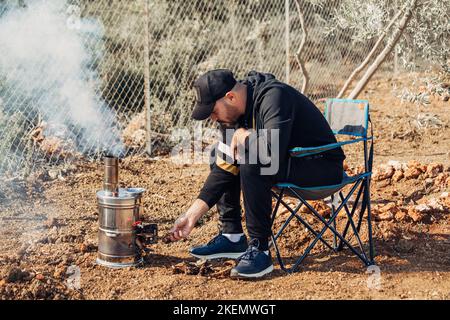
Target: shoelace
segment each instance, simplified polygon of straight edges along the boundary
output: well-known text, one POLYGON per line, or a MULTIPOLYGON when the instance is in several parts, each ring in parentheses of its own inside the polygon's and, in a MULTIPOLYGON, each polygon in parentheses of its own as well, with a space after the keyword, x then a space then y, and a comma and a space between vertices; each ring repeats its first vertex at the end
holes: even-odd
POLYGON ((251 240, 248 247, 246 251, 240 258, 240 260, 253 260, 258 253, 259 253, 259 248, 258 250, 259 245, 259 241, 258 239, 255 239, 251 240))
POLYGON ((249 246, 246 251, 240 258, 240 260, 253 260, 259 252, 259 251, 256 247, 252 246, 249 246))

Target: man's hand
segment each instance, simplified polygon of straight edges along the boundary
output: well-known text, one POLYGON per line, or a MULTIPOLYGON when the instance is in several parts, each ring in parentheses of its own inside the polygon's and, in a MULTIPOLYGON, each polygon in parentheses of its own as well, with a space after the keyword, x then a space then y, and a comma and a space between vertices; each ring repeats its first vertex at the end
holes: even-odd
POLYGON ((245 144, 246 137, 247 137, 252 133, 248 130, 243 128, 238 128, 233 135, 232 140, 230 146, 231 151, 233 155, 234 160, 239 160, 238 147, 245 144))
POLYGON ((188 214, 183 214, 175 221, 174 225, 170 231, 169 230, 170 240, 173 242, 180 240, 184 238, 187 238, 193 229, 195 224, 191 222, 187 215, 188 214))

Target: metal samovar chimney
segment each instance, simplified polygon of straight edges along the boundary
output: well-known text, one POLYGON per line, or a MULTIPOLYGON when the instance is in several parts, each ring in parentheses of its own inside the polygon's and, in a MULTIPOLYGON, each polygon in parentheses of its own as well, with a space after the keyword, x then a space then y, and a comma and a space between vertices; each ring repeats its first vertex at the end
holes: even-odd
POLYGON ((119 192, 118 175, 119 165, 119 161, 117 157, 109 156, 104 156, 104 176, 103 189, 106 195, 113 196, 118 196, 119 192))

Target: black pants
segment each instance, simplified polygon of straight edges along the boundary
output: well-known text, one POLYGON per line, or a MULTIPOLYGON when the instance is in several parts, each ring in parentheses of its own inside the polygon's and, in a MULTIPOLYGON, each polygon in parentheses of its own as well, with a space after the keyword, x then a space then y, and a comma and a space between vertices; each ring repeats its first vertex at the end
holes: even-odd
MULTIPOLYGON (((290 173, 288 179, 260 174, 260 168, 258 165, 244 164, 240 164, 240 172, 235 178, 231 187, 223 195, 217 204, 217 208, 219 212, 220 229, 224 233, 242 233, 240 195, 241 188, 243 192, 244 205, 246 222, 248 234, 251 239, 259 239, 260 250, 267 250, 268 246, 268 240, 271 235, 271 218, 272 206, 271 189, 275 183, 280 181, 293 183, 300 186, 308 187, 337 184, 342 181, 343 173, 343 168, 342 161, 332 160, 320 157, 296 158, 292 158, 290 173)), ((281 176, 286 176, 285 169, 281 169, 281 176)))

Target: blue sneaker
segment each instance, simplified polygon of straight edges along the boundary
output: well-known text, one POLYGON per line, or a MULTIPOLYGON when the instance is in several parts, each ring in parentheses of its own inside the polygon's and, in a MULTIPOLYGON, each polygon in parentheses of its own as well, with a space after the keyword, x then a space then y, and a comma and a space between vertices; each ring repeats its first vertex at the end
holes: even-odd
POLYGON ((238 242, 232 242, 226 237, 221 234, 219 234, 211 240, 205 245, 197 247, 190 249, 190 254, 196 258, 208 260, 212 259, 225 258, 236 259, 243 255, 246 251, 247 246, 248 246, 246 237, 243 235, 238 242))
POLYGON ((245 253, 241 258, 237 266, 231 270, 230 275, 233 278, 259 278, 273 271, 273 265, 271 256, 263 251, 259 250, 257 247, 250 245, 245 253))

